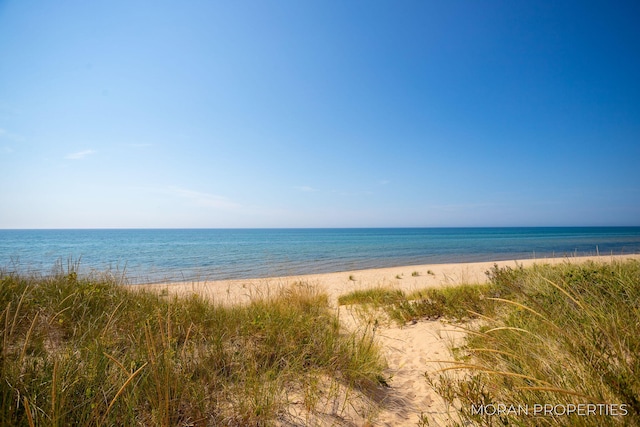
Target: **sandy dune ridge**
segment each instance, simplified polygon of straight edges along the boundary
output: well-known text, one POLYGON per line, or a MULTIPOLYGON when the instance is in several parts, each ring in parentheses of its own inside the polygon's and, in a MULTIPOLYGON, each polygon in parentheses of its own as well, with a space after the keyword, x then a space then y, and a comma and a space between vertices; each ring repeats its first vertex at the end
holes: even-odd
MULTIPOLYGON (((455 415, 428 385, 424 375, 426 371, 433 371, 442 366, 437 360, 452 360, 448 347, 464 339, 464 331, 453 325, 438 321, 423 321, 405 326, 384 326, 377 329, 376 336, 388 363, 387 375, 392 379, 382 401, 374 403, 361 398, 353 405, 339 405, 329 402, 313 416, 301 413, 293 406, 290 412, 295 415, 284 425, 409 426, 416 426, 421 415, 428 417, 430 426, 446 425, 446 420, 455 415)), ((342 323, 349 329, 362 327, 360 318, 347 308, 337 306, 337 300, 340 295, 359 289, 382 286, 409 292, 422 288, 449 286, 464 283, 484 283, 488 281, 486 273, 495 265, 502 267, 530 266, 534 264, 579 263, 588 261, 601 262, 621 261, 629 259, 640 260, 640 254, 609 256, 531 259, 506 261, 424 265, 408 266, 273 278, 141 285, 146 288, 182 295, 194 292, 213 298, 217 302, 233 304, 246 303, 254 296, 267 296, 286 286, 299 282, 315 285, 328 293, 332 305, 339 312, 342 323)))

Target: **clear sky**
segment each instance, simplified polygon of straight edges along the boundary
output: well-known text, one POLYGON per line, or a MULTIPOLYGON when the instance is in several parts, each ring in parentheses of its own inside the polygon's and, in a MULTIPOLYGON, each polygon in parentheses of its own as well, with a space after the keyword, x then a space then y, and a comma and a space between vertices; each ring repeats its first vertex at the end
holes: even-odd
POLYGON ((416 1, 336 0, 176 1, 110 0, 74 1, 0 0, 0 228, 205 227, 335 227, 640 225, 640 4, 636 1, 416 1))

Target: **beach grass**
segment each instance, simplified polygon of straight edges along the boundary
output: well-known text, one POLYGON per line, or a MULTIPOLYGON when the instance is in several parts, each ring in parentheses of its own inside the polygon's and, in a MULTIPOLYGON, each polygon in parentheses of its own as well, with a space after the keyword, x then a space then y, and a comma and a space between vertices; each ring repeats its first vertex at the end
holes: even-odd
POLYGON ((546 425, 579 426, 640 425, 640 263, 636 261, 623 262, 549 265, 538 265, 528 268, 494 268, 490 273, 491 285, 500 296, 487 300, 499 304, 467 335, 466 344, 457 354, 457 359, 434 372, 427 373, 427 378, 437 392, 458 409, 459 421, 451 424, 484 426, 505 425, 533 426, 546 425))
POLYGON ((336 312, 329 308, 327 296, 315 287, 299 283, 283 288, 275 294, 254 298, 246 305, 224 306, 197 295, 178 297, 119 285, 112 277, 98 274, 82 278, 71 265, 48 276, 30 276, 1 271, 0 279, 0 425, 12 426, 193 425, 271 425, 286 414, 292 389, 310 412, 326 391, 317 386, 327 380, 364 393, 384 382, 383 371, 385 364, 369 330, 349 333, 342 330, 336 312))
POLYGON ((369 304, 376 306, 385 306, 398 303, 406 298, 403 291, 399 290, 395 290, 379 286, 365 289, 356 290, 347 294, 341 295, 338 298, 338 305, 369 304))
MULTIPOLYGON (((512 425, 523 426, 556 425, 571 426, 640 425, 640 261, 572 263, 495 268, 487 272, 489 284, 467 284, 419 290, 408 294, 398 290, 382 288, 352 292, 339 298, 339 303, 376 308, 401 325, 411 322, 440 319, 455 323, 468 331, 464 343, 451 348, 453 359, 436 361, 441 367, 425 372, 426 380, 454 411, 448 425, 457 426, 469 425, 482 426, 512 425)), ((423 416, 419 425, 429 425, 429 416, 423 416)))
MULTIPOLYGON (((385 364, 373 334, 379 324, 371 322, 352 333, 344 330, 328 296, 316 286, 299 282, 264 293, 256 292, 247 304, 223 305, 195 293, 180 297, 170 293, 119 284, 126 278, 101 273, 80 277, 73 262, 45 277, 0 271, 0 425, 17 426, 110 425, 287 425, 292 404, 311 414, 333 393, 345 408, 352 406, 355 393, 374 396, 386 382, 385 364)), ((372 307, 400 325, 441 318, 467 330, 466 338, 452 349, 453 358, 425 365, 425 380, 453 410, 450 425, 588 426, 640 424, 640 261, 611 262, 494 268, 487 272, 490 283, 455 285, 409 292, 382 286, 358 290, 337 298, 340 305, 372 307)), ((422 416, 419 425, 429 425, 429 416, 422 416)))
POLYGON ((464 284, 450 287, 436 288, 427 288, 409 293, 396 289, 385 287, 377 287, 360 290, 356 290, 338 297, 338 304, 343 305, 355 305, 383 312, 388 318, 400 325, 421 320, 433 320, 441 318, 445 318, 458 321, 476 318, 480 312, 488 312, 495 304, 487 298, 497 295, 494 286, 482 284, 464 284))

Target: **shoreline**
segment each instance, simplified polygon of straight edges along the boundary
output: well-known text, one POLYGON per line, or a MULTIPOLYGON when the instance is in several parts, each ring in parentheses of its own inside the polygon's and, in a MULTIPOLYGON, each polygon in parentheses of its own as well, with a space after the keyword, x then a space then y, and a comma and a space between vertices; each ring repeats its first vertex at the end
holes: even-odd
POLYGON ((198 293, 223 303, 244 303, 257 296, 268 296, 278 289, 294 283, 303 283, 317 286, 328 294, 332 304, 336 304, 338 296, 356 290, 381 286, 410 291, 430 287, 448 286, 465 283, 486 283, 488 279, 485 273, 496 265, 500 267, 526 267, 537 264, 580 263, 590 261, 599 262, 622 261, 629 259, 640 260, 640 254, 630 254, 628 255, 609 255, 545 258, 517 259, 511 260, 400 266, 347 271, 261 278, 173 282, 131 285, 134 288, 154 290, 171 294, 183 295, 198 293))

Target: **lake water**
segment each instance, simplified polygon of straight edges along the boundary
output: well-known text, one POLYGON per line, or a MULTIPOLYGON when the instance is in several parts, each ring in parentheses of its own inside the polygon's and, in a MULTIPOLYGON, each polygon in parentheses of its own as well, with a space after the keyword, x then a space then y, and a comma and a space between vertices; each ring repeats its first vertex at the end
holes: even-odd
POLYGON ((556 256, 627 254, 640 253, 640 227, 561 227, 557 228, 426 228, 322 229, 110 229, 80 230, 0 230, 0 269, 48 274, 57 262, 63 265, 80 260, 80 272, 108 270, 116 274, 125 273, 130 283, 193 280, 235 279, 331 272, 391 266, 536 258, 556 256))

